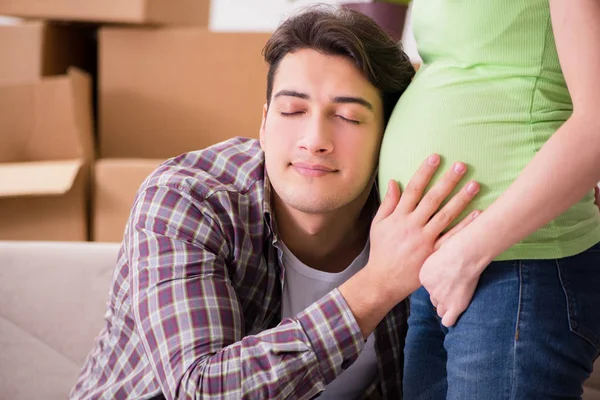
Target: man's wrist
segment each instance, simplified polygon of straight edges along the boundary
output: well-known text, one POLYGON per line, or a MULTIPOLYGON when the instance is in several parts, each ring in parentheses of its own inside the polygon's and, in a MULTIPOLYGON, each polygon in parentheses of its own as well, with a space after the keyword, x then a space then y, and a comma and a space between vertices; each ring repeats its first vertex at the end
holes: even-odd
POLYGON ((401 288, 390 288, 385 278, 374 274, 366 265, 364 268, 339 287, 340 292, 346 301, 356 320, 365 338, 370 334, 390 310, 411 293, 401 288))

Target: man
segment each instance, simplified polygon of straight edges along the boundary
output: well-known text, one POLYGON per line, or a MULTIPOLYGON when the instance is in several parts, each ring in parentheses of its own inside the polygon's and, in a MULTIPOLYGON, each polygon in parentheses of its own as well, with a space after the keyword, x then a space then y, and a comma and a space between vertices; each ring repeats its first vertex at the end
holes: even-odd
POLYGON ((424 190, 441 160, 435 154, 425 161, 400 198, 398 184, 391 182, 380 210, 374 183, 379 148, 385 126, 393 106, 415 73, 406 55, 370 19, 345 9, 312 9, 284 21, 265 46, 265 58, 270 66, 260 141, 236 138, 201 151, 184 154, 161 165, 141 186, 128 223, 110 293, 106 323, 70 397, 74 399, 130 399, 147 398, 188 399, 310 399, 315 397, 340 399, 376 397, 401 399, 402 354, 406 327, 406 297, 419 286, 418 272, 426 257, 447 238, 470 222, 468 218, 443 237, 439 236, 478 191, 463 189, 436 213, 466 171, 463 164, 452 170, 423 197, 424 190))

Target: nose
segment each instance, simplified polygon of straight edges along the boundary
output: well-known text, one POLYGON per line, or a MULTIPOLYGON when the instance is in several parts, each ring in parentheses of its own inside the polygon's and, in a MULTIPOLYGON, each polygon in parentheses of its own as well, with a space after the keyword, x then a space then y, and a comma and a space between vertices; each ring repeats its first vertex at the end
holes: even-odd
POLYGON ((331 153, 334 148, 332 131, 324 115, 320 115, 319 113, 315 113, 312 117, 310 123, 306 125, 306 130, 303 134, 298 144, 300 148, 316 155, 323 155, 331 153))

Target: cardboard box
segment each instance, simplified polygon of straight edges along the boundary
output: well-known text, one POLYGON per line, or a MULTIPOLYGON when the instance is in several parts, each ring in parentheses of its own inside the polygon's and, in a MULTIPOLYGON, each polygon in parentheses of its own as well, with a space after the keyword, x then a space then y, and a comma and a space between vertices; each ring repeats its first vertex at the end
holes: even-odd
POLYGON ((188 151, 200 149, 235 136, 258 137, 263 105, 266 99, 266 83, 267 67, 263 60, 261 52, 270 34, 262 33, 218 33, 196 28, 145 29, 103 28, 99 34, 99 131, 100 154, 102 158, 168 158, 188 151))
POLYGON ((24 22, 19 24, 9 25, 0 25, 0 85, 35 81, 45 76, 65 74, 71 65, 92 73, 95 69, 96 59, 96 43, 94 29, 89 26, 44 23, 40 22, 24 22))
POLYGON ((63 20, 139 24, 143 23, 156 24, 174 24, 208 26, 210 0, 73 0, 0 0, 0 15, 4 15, 29 18, 37 18, 49 20, 63 20))
POLYGON ((91 83, 88 75, 73 68, 65 76, 46 78, 34 83, 5 86, 0 87, 0 240, 87 240, 88 234, 87 211, 87 190, 89 170, 88 166, 92 156, 91 83))
POLYGON ((100 242, 119 242, 123 239, 124 229, 132 207, 134 198, 140 186, 148 175, 150 175, 163 160, 159 159, 102 159, 97 161, 94 170, 93 204, 92 219, 92 240, 100 242))

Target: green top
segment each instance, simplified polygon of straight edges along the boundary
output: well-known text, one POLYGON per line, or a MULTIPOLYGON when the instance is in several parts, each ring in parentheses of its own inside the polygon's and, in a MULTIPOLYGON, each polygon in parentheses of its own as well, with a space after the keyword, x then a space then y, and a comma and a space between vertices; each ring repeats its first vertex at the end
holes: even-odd
MULTIPOLYGON (((413 9, 413 29, 423 64, 409 88, 397 104, 386 131, 381 151, 379 181, 382 188, 391 177, 405 185, 426 157, 436 151, 444 159, 436 178, 454 161, 464 161, 470 167, 465 179, 475 179, 483 185, 476 199, 463 216, 474 209, 486 209, 514 180, 546 141, 571 115, 573 107, 559 63, 552 30, 548 0, 416 0, 413 9)), ((600 214, 593 203, 593 189, 582 200, 561 216, 501 255, 496 259, 546 259, 570 256, 583 251, 600 241, 600 214)))

